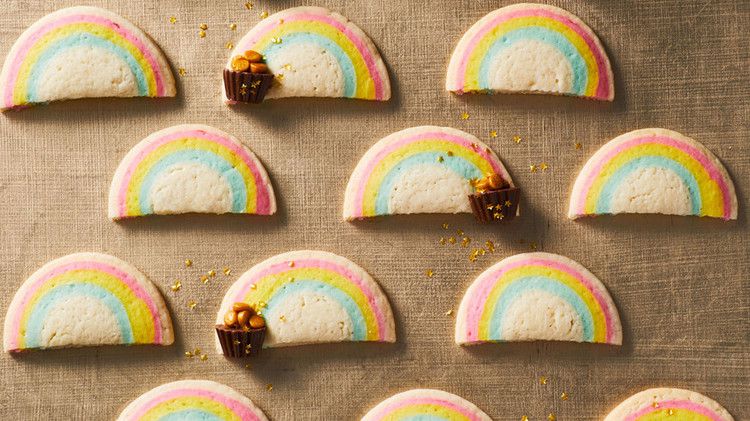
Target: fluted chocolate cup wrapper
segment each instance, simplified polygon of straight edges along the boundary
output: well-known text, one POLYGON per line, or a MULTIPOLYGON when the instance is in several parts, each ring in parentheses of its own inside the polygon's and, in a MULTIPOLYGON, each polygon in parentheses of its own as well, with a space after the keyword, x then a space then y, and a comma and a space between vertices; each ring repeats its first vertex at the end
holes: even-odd
POLYGON ((267 73, 236 72, 228 69, 224 69, 223 73, 225 92, 227 98, 231 101, 245 103, 261 103, 272 85, 275 75, 267 73))
POLYGON ((224 355, 229 357, 236 358, 253 357, 258 355, 261 351, 265 337, 266 327, 255 329, 251 329, 247 330, 235 328, 229 328, 224 325, 216 325, 216 330, 224 355))
POLYGON ((518 206, 520 198, 520 189, 513 187, 505 189, 484 191, 475 193, 468 196, 473 213, 478 221, 484 223, 507 221, 514 219, 518 212, 518 206))

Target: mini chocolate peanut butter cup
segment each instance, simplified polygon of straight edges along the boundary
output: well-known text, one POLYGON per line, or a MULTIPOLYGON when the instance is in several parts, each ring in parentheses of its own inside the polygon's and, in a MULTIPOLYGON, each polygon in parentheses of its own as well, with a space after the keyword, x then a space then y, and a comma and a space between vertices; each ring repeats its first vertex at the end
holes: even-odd
POLYGON ((514 219, 518 212, 518 206, 520 199, 520 189, 512 186, 495 173, 476 182, 475 185, 477 192, 468 196, 472 211, 479 222, 486 223, 508 221, 514 219))
POLYGON ((261 351, 265 337, 266 329, 265 320, 247 303, 238 302, 233 304, 232 308, 224 315, 224 324, 219 324, 215 326, 216 332, 224 354, 229 357, 237 358, 257 356, 261 351))
POLYGON ((261 103, 272 85, 275 75, 268 73, 237 72, 229 69, 224 69, 223 73, 225 92, 227 98, 232 101, 244 103, 261 103))

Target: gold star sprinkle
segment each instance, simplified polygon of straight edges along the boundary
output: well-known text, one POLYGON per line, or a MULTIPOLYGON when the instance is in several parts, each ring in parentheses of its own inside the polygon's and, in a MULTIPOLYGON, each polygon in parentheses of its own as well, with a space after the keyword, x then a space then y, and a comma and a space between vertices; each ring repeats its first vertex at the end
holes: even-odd
POLYGON ((533 250, 537 250, 537 243, 535 242, 531 242, 530 244, 530 248, 533 250))
POLYGON ((201 30, 205 30, 204 31, 208 29, 208 25, 204 23, 201 23, 203 24, 199 24, 201 25, 199 26, 201 30))
POLYGON ((496 219, 500 220, 504 219, 504 215, 500 212, 495 211, 493 215, 494 219, 496 219))
POLYGON ((250 287, 251 290, 255 290, 257 289, 257 285, 256 284, 252 284, 250 287))
POLYGON ((454 313, 454 311, 455 310, 451 309, 445 312, 446 317, 447 316, 452 316, 454 313))
POLYGON ((280 25, 284 23, 284 19, 279 19, 278 24, 280 25))
POLYGON ((229 23, 229 29, 233 31, 236 30, 237 26, 235 23, 231 23, 230 25, 229 23))
POLYGON ((462 240, 461 246, 466 247, 468 246, 471 241, 472 240, 468 237, 464 237, 462 240))
POLYGON ((506 200, 504 203, 505 207, 510 207, 512 206, 512 202, 510 200, 506 200))
POLYGON ((206 36, 206 32, 204 30, 200 30, 199 33, 199 37, 201 38, 205 38, 206 36))
POLYGON ((185 262, 184 261, 186 267, 188 267, 192 266, 193 263, 192 260, 188 259, 186 259, 185 262))
POLYGON ((185 353, 184 353, 187 358, 192 358, 194 356, 192 352, 190 351, 185 351, 185 353))
POLYGON ((489 133, 490 138, 496 138, 498 137, 498 133, 497 130, 491 130, 489 133))
POLYGON ((258 303, 258 307, 261 308, 265 308, 267 307, 267 303, 263 301, 261 301, 258 303))
POLYGON ((282 314, 279 318, 280 321, 286 321, 286 317, 283 315, 282 314))
POLYGON ((443 223, 442 226, 443 229, 445 230, 449 229, 449 224, 447 223, 443 223))
POLYGON ((282 43, 282 39, 279 37, 274 37, 271 39, 274 44, 280 44, 282 43))
POLYGON ((447 241, 445 237, 441 237, 439 241, 440 245, 445 245, 447 241))
POLYGON ((667 410, 667 415, 671 416, 675 414, 675 413, 674 409, 671 409, 671 408, 667 410))
POLYGON ((521 136, 517 135, 514 135, 512 139, 516 144, 520 144, 522 141, 523 140, 521 136))
POLYGON ((560 396, 560 399, 564 401, 567 401, 569 398, 568 394, 566 392, 562 392, 560 396))
POLYGON ((288 63, 286 64, 282 65, 283 69, 287 70, 291 70, 292 69, 292 65, 288 63))
POLYGON ((437 162, 441 163, 445 161, 444 160, 443 156, 438 156, 437 158, 437 162))
POLYGON ((659 408, 659 403, 657 402, 653 402, 652 405, 653 408, 659 408))
POLYGON ((575 142, 574 144, 574 148, 578 150, 580 150, 582 148, 582 144, 579 142, 575 142))
POLYGON ((451 244, 455 244, 456 242, 456 241, 455 237, 450 237, 449 236, 448 241, 451 244))
POLYGON ((209 276, 203 275, 200 278, 201 282, 205 284, 208 283, 209 278, 207 277, 209 276))
POLYGON ((254 7, 253 3, 250 2, 246 2, 244 6, 245 6, 245 8, 249 10, 253 8, 254 7))
POLYGON ((268 12, 264 10, 260 14, 260 18, 263 19, 267 18, 269 14, 268 12))
POLYGON ((201 356, 199 357, 201 361, 206 361, 208 359, 208 355, 204 354, 201 354, 203 355, 199 355, 201 356))
POLYGON ((182 285, 181 282, 182 281, 177 280, 172 284, 171 289, 171 290, 175 292, 180 290, 182 285))
POLYGON ((190 301, 189 303, 188 301, 188 306, 190 310, 193 310, 197 305, 198 304, 194 301, 190 301))
POLYGON ((450 150, 446 152, 447 156, 451 157, 455 155, 454 154, 452 150, 451 152, 450 150))
POLYGON ((485 245, 487 249, 490 253, 494 253, 495 249, 495 246, 493 242, 489 240, 487 240, 485 244, 485 245))
POLYGON ((214 270, 210 270, 208 273, 209 278, 210 277, 214 277, 216 276, 216 272, 214 270))
POLYGON ((169 20, 171 24, 175 24, 177 20, 176 17, 173 16, 169 18, 169 20))
POLYGON ((556 416, 552 413, 550 413, 547 417, 548 420, 551 421, 556 421, 556 416))
POLYGON ((546 171, 549 167, 549 165, 548 164, 543 162, 543 163, 540 164, 540 168, 544 171, 546 171))
POLYGON ((293 267, 295 266, 295 262, 293 261, 289 261, 288 265, 289 267, 293 267))
POLYGON ((194 355, 200 355, 202 352, 200 348, 196 348, 193 352, 194 355))
POLYGON ((470 145, 472 149, 476 151, 476 150, 480 149, 479 148, 478 144, 474 143, 471 143, 470 145))
POLYGON ((548 381, 548 378, 545 376, 541 376, 539 380, 540 384, 543 385, 547 385, 548 381))
POLYGON ((464 232, 460 229, 459 228, 456 232, 458 236, 463 236, 464 234, 464 232))
POLYGON ((434 275, 434 271, 431 269, 427 269, 426 268, 425 273, 428 278, 432 278, 434 275))
POLYGON ((245 364, 245 368, 248 369, 252 368, 251 367, 251 365, 249 364, 245 364))
POLYGON ((273 389, 273 385, 269 383, 269 384, 266 385, 267 392, 268 391, 272 391, 273 389))
MULTIPOLYGON (((186 72, 186 70, 184 68, 180 67, 179 69, 178 67, 178 72, 180 76, 185 76, 186 72)), ((186 266, 190 266, 188 265, 186 264, 186 266)))
POLYGON ((462 114, 461 112, 460 118, 463 120, 468 120, 470 116, 468 112, 463 112, 462 114))
POLYGON ((224 268, 223 269, 223 273, 228 276, 231 274, 231 269, 227 267, 226 267, 224 268))
POLYGON ((234 48, 234 44, 231 42, 227 42, 225 46, 226 48, 226 49, 230 50, 234 48))
POLYGON ((537 172, 537 166, 533 164, 532 163, 529 167, 531 172, 533 173, 537 172))
POLYGON ((525 415, 521 417, 521 421, 529 421, 529 420, 528 416, 525 415))

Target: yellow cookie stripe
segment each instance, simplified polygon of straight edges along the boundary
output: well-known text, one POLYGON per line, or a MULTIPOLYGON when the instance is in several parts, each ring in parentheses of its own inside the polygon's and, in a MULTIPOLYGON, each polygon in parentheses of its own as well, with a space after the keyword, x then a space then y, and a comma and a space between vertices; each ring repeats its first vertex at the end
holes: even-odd
POLYGON ((17 104, 27 104, 27 89, 31 70, 41 54, 45 52, 52 42, 78 32, 85 32, 104 39, 125 50, 139 63, 148 84, 148 90, 151 95, 156 95, 156 81, 154 72, 140 50, 126 39, 111 29, 95 23, 78 23, 62 26, 50 31, 39 39, 35 43, 28 51, 20 67, 13 93, 13 101, 17 104))
POLYGON ((244 300, 262 311, 263 304, 267 304, 280 289, 299 280, 314 280, 324 283, 345 293, 354 301, 362 313, 367 329, 367 341, 378 341, 379 335, 378 322, 367 298, 356 284, 352 283, 349 279, 335 272, 318 268, 298 268, 287 271, 266 276, 256 282, 256 288, 249 291, 244 300))
POLYGON ((462 158, 479 168, 483 174, 492 174, 494 171, 492 164, 477 152, 456 143, 449 141, 437 139, 426 139, 411 143, 390 153, 381 160, 369 175, 364 174, 361 176, 368 176, 367 183, 365 187, 363 201, 363 215, 368 216, 375 215, 377 197, 380 187, 388 173, 396 166, 405 159, 413 155, 425 152, 441 152, 447 155, 450 151, 454 156, 462 158))
POLYGON ((128 317, 133 335, 134 343, 139 344, 147 344, 154 343, 155 333, 155 328, 152 315, 146 303, 139 299, 129 287, 118 278, 104 272, 93 270, 71 270, 49 279, 36 291, 27 304, 21 319, 19 337, 19 348, 24 348, 27 323, 39 300, 52 290, 58 287, 68 284, 93 284, 106 290, 119 300, 125 309, 128 317))
POLYGON ((201 410, 212 414, 225 421, 242 421, 238 415, 221 403, 211 399, 197 396, 187 396, 166 401, 159 404, 151 409, 140 418, 139 421, 158 421, 163 417, 184 410, 201 410))
POLYGON ((480 318, 478 338, 484 340, 490 337, 490 331, 491 320, 500 298, 507 287, 520 278, 538 276, 550 278, 568 287, 576 293, 586 305, 592 316, 594 330, 593 342, 600 343, 606 343, 606 321, 604 309, 600 308, 595 296, 576 278, 565 272, 544 266, 523 266, 507 272, 495 283, 485 303, 485 307, 480 318))
POLYGON ((588 70, 588 78, 585 92, 586 96, 594 95, 599 82, 598 68, 595 57, 583 38, 568 26, 556 20, 543 17, 521 17, 507 20, 489 31, 478 43, 468 59, 464 91, 480 90, 479 81, 479 73, 482 61, 488 53, 495 41, 512 31, 528 27, 542 27, 561 34, 575 47, 585 62, 588 70))
POLYGON ((700 190, 701 202, 701 215, 716 217, 724 217, 723 196, 720 188, 700 162, 681 150, 672 146, 656 143, 648 143, 636 146, 621 152, 603 166, 597 177, 586 194, 585 213, 590 214, 595 213, 600 194, 605 184, 618 169, 632 160, 646 156, 656 156, 665 157, 677 162, 686 168, 695 178, 700 190))
POLYGON ((660 409, 662 410, 655 411, 638 418, 637 421, 715 421, 710 418, 686 409, 660 409))
POLYGON ((131 178, 128 186, 126 203, 128 216, 134 216, 141 215, 140 200, 140 191, 142 183, 151 168, 166 156, 174 152, 186 150, 200 150, 209 152, 219 156, 238 171, 245 182, 247 192, 246 213, 255 213, 257 189, 253 175, 250 169, 240 156, 222 145, 205 139, 197 138, 181 138, 162 145, 147 155, 138 165, 131 178))
POLYGON ((397 409, 387 414, 387 415, 380 419, 380 421, 398 421, 410 419, 411 417, 428 415, 449 421, 470 421, 470 418, 449 408, 433 404, 418 404, 414 405, 411 405, 397 409))
POLYGON ((367 64, 354 43, 342 32, 336 28, 323 22, 298 20, 282 24, 269 31, 249 48, 264 53, 266 49, 276 41, 281 40, 282 46, 284 37, 298 33, 311 33, 323 36, 339 46, 347 55, 352 62, 356 77, 356 98, 371 99, 375 99, 375 85, 372 77, 369 72, 367 64))

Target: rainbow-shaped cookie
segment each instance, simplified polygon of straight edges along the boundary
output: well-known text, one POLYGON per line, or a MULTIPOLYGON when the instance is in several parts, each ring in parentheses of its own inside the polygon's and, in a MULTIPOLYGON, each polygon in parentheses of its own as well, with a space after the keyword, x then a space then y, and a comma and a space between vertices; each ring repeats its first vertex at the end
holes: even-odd
POLYGON ((269 69, 276 77, 276 82, 264 98, 305 97, 338 97, 385 101, 390 98, 391 91, 388 73, 376 46, 362 30, 346 18, 337 13, 321 7, 294 7, 274 14, 262 20, 237 43, 225 68, 231 69, 231 58, 250 50, 256 51, 262 54, 269 69))
POLYGON ((734 421, 733 417, 719 404, 713 400, 699 393, 687 390, 674 388, 654 388, 639 392, 622 402, 603 420, 606 421, 734 421))
POLYGON ((580 264, 566 257, 548 253, 536 252, 515 255, 502 260, 478 276, 468 289, 461 302, 456 318, 455 340, 457 344, 466 345, 490 342, 547 340, 599 343, 618 345, 622 344, 622 330, 618 312, 606 288, 595 276, 580 264))
POLYGON ((394 395, 372 408, 360 421, 400 421, 423 420, 468 421, 492 421, 488 415, 472 403, 456 395, 439 390, 429 389, 414 389, 394 395))
POLYGON ((202 380, 181 380, 159 386, 143 394, 128 405, 116 421, 184 420, 217 421, 267 421, 267 417, 252 401, 232 388, 217 382, 202 380))
POLYGON ((467 213, 472 211, 467 196, 475 191, 471 182, 490 174, 498 174, 513 185, 510 175, 494 152, 474 136, 454 128, 431 126, 421 126, 407 129, 394 133, 380 140, 368 150, 358 163, 349 180, 345 193, 343 217, 347 220, 359 219, 383 215, 423 213, 467 213))
POLYGON ((263 166, 253 153, 236 138, 218 129, 206 125, 185 124, 167 128, 151 134, 128 152, 119 165, 111 184, 109 198, 109 217, 113 220, 153 214, 208 213, 229 213, 271 215, 276 211, 275 195, 268 176, 263 166))
POLYGON ((171 345, 174 339, 172 324, 165 302, 156 287, 139 271, 131 265, 115 257, 97 253, 76 253, 52 261, 46 264, 28 278, 17 291, 8 309, 4 324, 4 347, 6 352, 14 352, 32 349, 91 346, 97 345, 142 344, 171 345))
POLYGON ((715 217, 730 220, 737 218, 738 204, 733 182, 719 159, 700 143, 677 132, 657 127, 632 131, 622 135, 603 145, 587 162, 576 179, 571 195, 568 216, 572 219, 587 216, 627 213, 650 213, 715 217))
POLYGON ((36 22, 21 35, 12 47, 5 61, 0 78, 0 107, 4 110, 65 99, 101 97, 171 97, 175 95, 175 82, 166 58, 156 44, 141 30, 121 16, 101 8, 85 6, 65 8, 47 15, 36 22))
MULTIPOLYGON (((217 313, 216 324, 222 324, 226 313, 236 301, 250 304, 265 317, 267 329, 264 347, 276 347, 316 343, 350 341, 395 342, 395 325, 390 305, 381 288, 365 270, 347 259, 331 253, 320 251, 301 250, 289 252, 272 257, 256 265, 241 276, 228 290, 217 313)), ((221 347, 217 340, 217 350, 221 353, 221 347)))
POLYGON ((452 55, 447 72, 446 89, 457 94, 472 93, 542 93, 575 96, 607 101, 612 101, 614 97, 613 75, 609 59, 598 37, 583 21, 565 10, 549 5, 526 3, 520 3, 498 9, 486 15, 472 26, 460 40, 452 55))

